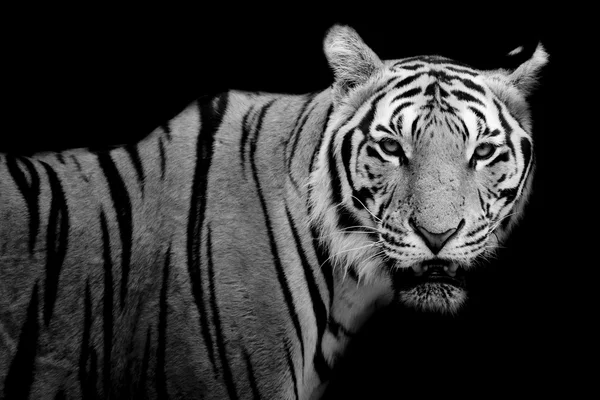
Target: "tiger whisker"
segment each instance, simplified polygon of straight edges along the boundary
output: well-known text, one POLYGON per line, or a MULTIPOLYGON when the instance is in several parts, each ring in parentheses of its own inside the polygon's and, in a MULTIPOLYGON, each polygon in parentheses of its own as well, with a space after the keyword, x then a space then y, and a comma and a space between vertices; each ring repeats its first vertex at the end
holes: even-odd
POLYGON ((349 249, 342 250, 330 256, 325 260, 321 264, 319 267, 320 268, 328 261, 331 259, 336 257, 343 253, 372 247, 382 242, 383 241, 376 241, 378 242, 373 242, 369 244, 349 249))
POLYGON ((352 227, 347 227, 339 230, 344 231, 355 228, 361 228, 370 229, 376 232, 380 232, 379 231, 378 229, 374 227, 364 226, 350 226, 352 227))
MULTIPOLYGON (((361 231, 357 230, 358 231, 348 231, 349 233, 358 234, 367 234, 371 235, 374 233, 372 232, 361 231)), ((318 239, 322 239, 334 236, 338 234, 339 233, 336 232, 325 235, 318 236, 318 239)))
POLYGON ((382 221, 382 220, 373 214, 360 199, 359 200, 356 196, 352 195, 352 199, 353 198, 359 202, 363 207, 377 222, 381 223, 382 221))
POLYGON ((499 219, 499 220, 494 222, 492 228, 490 228, 490 231, 495 231, 502 222, 503 221, 507 218, 511 217, 511 216, 519 214, 521 212, 512 212, 514 213, 510 213, 499 219))

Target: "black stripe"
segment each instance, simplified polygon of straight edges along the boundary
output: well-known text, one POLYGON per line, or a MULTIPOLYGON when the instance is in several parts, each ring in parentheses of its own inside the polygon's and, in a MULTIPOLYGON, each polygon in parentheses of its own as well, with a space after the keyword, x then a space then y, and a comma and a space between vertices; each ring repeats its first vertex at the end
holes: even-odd
POLYGON ((6 159, 8 170, 22 195, 26 203, 29 216, 29 250, 32 255, 39 230, 39 206, 40 184, 39 176, 33 164, 29 159, 22 157, 15 157, 7 156, 6 159), (19 162, 25 165, 30 178, 30 183, 26 175, 21 169, 19 162))
POLYGON ((485 124, 487 125, 487 121, 485 115, 475 107, 469 105, 468 108, 470 110, 485 124))
MULTIPOLYGON (((465 236, 467 238, 472 237, 474 236, 488 227, 488 225, 484 224, 483 224, 479 226, 479 227, 472 231, 467 233, 465 236)), ((481 199, 481 196, 480 197, 481 199)))
POLYGON ((509 157, 509 152, 507 151, 500 153, 498 156, 489 163, 488 162, 487 167, 491 167, 498 163, 499 162, 508 162, 510 158, 509 157))
POLYGON ((166 369, 166 354, 167 320, 167 300, 169 276, 171 250, 170 245, 167 249, 163 271, 163 281, 160 293, 159 308, 158 336, 156 356, 156 385, 157 397, 160 399, 168 399, 166 369))
POLYGON ((483 242, 487 240, 487 236, 485 235, 484 235, 472 241, 466 242, 459 246, 456 247, 458 248, 462 248, 478 244, 483 242))
POLYGON ((213 325, 215 330, 216 342, 223 373, 223 376, 230 400, 238 398, 232 374, 227 357, 227 352, 225 346, 225 342, 223 328, 221 322, 218 304, 217 305, 214 270, 212 255, 212 245, 210 224, 208 224, 207 229, 207 268, 209 288, 209 295, 213 318, 213 325))
POLYGON ((482 101, 467 93, 461 90, 452 90, 451 92, 458 100, 463 101, 469 102, 476 103, 484 107, 485 107, 485 105, 482 101))
POLYGON ((250 126, 248 122, 249 116, 253 110, 255 106, 251 106, 244 116, 242 122, 242 133, 240 141, 240 153, 242 172, 245 177, 245 149, 247 141, 251 131, 250 126))
POLYGON ((280 285, 290 318, 292 322, 301 347, 302 361, 304 366, 304 344, 300 324, 289 285, 282 265, 280 260, 269 214, 265 198, 260 184, 258 172, 256 165, 255 154, 260 131, 256 131, 256 135, 252 140, 250 144, 250 161, 252 172, 265 222, 265 227, 268 235, 270 247, 278 280, 280 285))
POLYGON ((321 134, 319 138, 319 141, 311 157, 309 168, 309 174, 312 174, 316 160, 320 151, 323 140, 328 126, 328 122, 331 114, 333 110, 333 104, 330 104, 325 117, 323 126, 321 130, 321 134))
POLYGON ((485 97, 486 93, 484 87, 481 86, 470 80, 470 79, 455 77, 455 79, 456 79, 463 83, 464 86, 470 89, 478 92, 485 97))
POLYGON ((117 219, 119 230, 122 251, 121 256, 121 268, 122 276, 121 278, 120 303, 122 310, 125 304, 130 266, 132 243, 132 212, 130 199, 128 195, 128 190, 123 181, 114 162, 109 153, 105 152, 101 152, 96 155, 100 166, 106 178, 117 219))
POLYGON ((260 393, 257 386, 256 380, 253 369, 250 357, 247 352, 245 348, 243 348, 242 351, 243 356, 246 363, 246 368, 249 382, 253 395, 253 399, 257 400, 261 399, 260 393))
POLYGON ((347 117, 345 121, 337 127, 335 131, 330 135, 331 139, 328 146, 328 155, 327 153, 328 160, 329 174, 332 193, 332 200, 334 204, 341 204, 341 182, 338 171, 334 151, 334 146, 333 142, 341 129, 353 118, 355 114, 351 115, 352 116, 347 117))
POLYGON ((387 161, 379 154, 380 153, 371 146, 367 146, 366 152, 369 157, 375 158, 381 162, 381 163, 385 163, 387 161))
MULTIPOLYGON (((263 105, 258 116, 256 125, 254 128, 254 141, 257 136, 260 131, 261 132, 264 118, 267 112, 273 104, 277 99, 273 99, 265 104, 266 105, 263 105)), ((255 143, 251 141, 250 145, 251 147, 251 153, 252 151, 252 145, 255 143)))
POLYGON ((414 62, 426 62, 426 61, 423 56, 410 56, 412 57, 407 57, 396 62, 392 65, 393 68, 397 67, 414 62))
POLYGON ((292 358, 290 352, 289 345, 285 340, 284 343, 284 347, 286 359, 292 380, 295 397, 296 400, 300 399, 299 398, 298 392, 297 379, 295 369, 292 358))
POLYGON ((459 130, 462 136, 464 142, 467 142, 469 135, 468 126, 467 128, 466 124, 463 119, 459 119, 460 122, 462 126, 462 128, 463 129, 459 130))
MULTIPOLYGON (((289 138, 288 143, 289 145, 289 140, 294 139, 293 148, 297 146, 297 136, 301 130, 311 112, 304 115, 306 109, 316 96, 316 94, 310 94, 306 100, 305 100, 297 114, 296 120, 292 126, 291 136, 289 138), (300 125, 300 120, 305 117, 301 123, 300 125)), ((290 156, 288 159, 288 170, 290 162, 289 160, 290 156)), ((296 150, 292 149, 292 154, 296 150)))
MULTIPOLYGON (((353 195, 357 195, 354 185, 351 172, 352 148, 352 139, 356 130, 347 131, 342 143, 342 163, 343 163, 346 175, 346 179, 353 192, 353 195)), ((370 107, 356 127, 361 131, 363 135, 368 136, 373 122, 377 106, 386 93, 382 93, 371 101, 370 107)), ((346 211, 353 222, 351 223, 358 222, 355 225, 360 225, 360 221, 346 209, 346 211)), ((346 215, 342 212, 338 214, 341 216, 346 215)), ((341 185, 339 189, 341 193, 341 185)), ((354 226, 352 225, 345 225, 348 226, 354 226)))
POLYGON ((163 181, 165 177, 166 167, 166 157, 164 145, 162 138, 159 138, 158 142, 159 144, 159 150, 160 164, 161 174, 161 178, 163 181))
POLYGON ((390 195, 388 199, 384 205, 380 209, 377 214, 377 218, 378 216, 379 220, 383 220, 383 215, 382 215, 385 210, 389 210, 390 205, 394 197, 395 196, 390 195))
POLYGON ((313 246, 319 267, 323 274, 329 294, 329 308, 333 307, 332 306, 334 289, 333 276, 333 267, 329 261, 330 257, 325 249, 325 247, 318 239, 318 231, 313 227, 311 227, 311 231, 313 246))
MULTIPOLYGON (((413 71, 418 69, 421 68, 425 67, 425 65, 420 63, 416 63, 418 64, 410 65, 404 65, 401 67, 402 69, 413 70, 413 71)), ((394 66, 396 66, 395 64, 394 66)))
MULTIPOLYGON (((305 281, 308 288, 317 327, 317 338, 314 359, 315 368, 320 361, 316 361, 317 358, 322 357, 321 344, 327 320, 327 310, 319 292, 318 286, 312 269, 307 259, 306 254, 302 246, 301 240, 286 202, 285 207, 286 215, 292 232, 297 252, 300 258, 304 273, 305 281)), ((325 381, 325 376, 321 376, 325 371, 316 368, 318 374, 321 381, 325 381)))
POLYGON ((137 387, 135 399, 145 399, 149 398, 147 391, 147 386, 149 386, 148 377, 148 372, 150 356, 151 331, 151 327, 148 326, 142 361, 140 378, 137 384, 137 387))
POLYGON ((480 189, 478 188, 477 190, 481 208, 483 212, 485 212, 487 216, 489 212, 489 205, 488 203, 486 207, 486 202, 484 201, 483 196, 480 189))
POLYGON ((422 92, 422 88, 418 87, 406 91, 394 97, 391 102, 394 102, 399 100, 402 99, 413 97, 417 95, 422 92))
MULTIPOLYGON (((334 148, 333 143, 330 143, 328 150, 329 176, 330 177, 329 182, 331 183, 332 199, 332 203, 336 206, 335 211, 338 218, 338 225, 341 230, 348 227, 361 225, 361 223, 352 212, 342 205, 342 190, 341 179, 337 166, 337 161, 334 154, 333 149, 334 148)), ((353 131, 347 133, 342 146, 346 146, 346 141, 355 132, 353 131)), ((349 174, 349 167, 345 164, 347 174, 349 174)), ((350 185, 353 183, 349 182, 347 183, 350 185)), ((350 181, 350 176, 347 177, 350 181)))
POLYGON ((381 131, 389 134, 392 135, 395 133, 388 128, 380 124, 377 124, 375 128, 373 128, 377 131, 381 131))
POLYGON ((532 153, 531 144, 528 138, 522 137, 521 140, 521 146, 524 159, 524 163, 525 167, 522 174, 516 187, 508 189, 504 189, 499 192, 499 197, 506 199, 507 204, 512 203, 516 198, 521 188, 525 178, 527 177, 531 166, 532 157, 532 153))
POLYGON ((111 257, 110 246, 110 239, 105 214, 101 211, 100 217, 102 236, 104 268, 104 284, 103 307, 103 336, 104 340, 103 345, 104 352, 103 365, 104 395, 109 399, 111 392, 111 358, 113 331, 113 299, 114 295, 112 270, 113 266, 111 257))
POLYGON ((417 126, 420 119, 420 115, 417 115, 413 121, 411 125, 411 135, 416 141, 418 137, 419 135, 419 131, 417 130, 417 126))
MULTIPOLYGON (((4 399, 27 399, 34 379, 35 369, 35 361, 39 335, 38 308, 38 283, 36 282, 33 287, 29 304, 27 310, 26 318, 21 328, 16 354, 11 363, 4 382, 4 399)), ((3 360, 2 363, 7 363, 7 360, 3 360)))
POLYGON ((166 124, 161 125, 161 127, 163 130, 167 139, 167 140, 171 141, 172 138, 171 131, 170 127, 168 123, 164 123, 166 124))
POLYGON ((500 103, 495 99, 493 101, 498 111, 498 115, 501 125, 505 132, 505 141, 511 152, 512 156, 516 158, 516 155, 514 147, 510 138, 511 134, 512 134, 513 130, 506 119, 504 115, 502 107, 500 103))
POLYGON ((468 69, 457 67, 459 66, 446 66, 445 68, 450 71, 457 72, 457 73, 466 74, 475 77, 479 76, 479 73, 476 72, 468 69))
MULTIPOLYGON (((399 77, 393 76, 377 86, 376 90, 372 92, 371 96, 367 98, 363 101, 363 104, 366 104, 367 102, 371 102, 373 98, 377 97, 381 94, 386 95, 392 90, 389 86, 392 83, 399 80, 399 77)), ((348 118, 342 125, 343 127, 346 123, 354 117, 354 114, 348 118)), ((355 112, 362 107, 362 103, 361 105, 355 108, 355 112)))
POLYGON ((210 104, 199 102, 201 118, 201 126, 197 144, 197 157, 192 189, 187 236, 188 271, 192 292, 199 314, 201 331, 216 378, 217 374, 212 338, 209 329, 206 308, 204 302, 203 290, 200 271, 201 259, 200 249, 201 245, 203 223, 205 215, 208 175, 212 159, 214 135, 218 129, 226 112, 228 101, 228 92, 217 99, 217 107, 213 110, 210 104))
POLYGON ((425 96, 433 96, 435 97, 439 91, 439 82, 437 81, 433 81, 425 88, 424 93, 425 96))
MULTIPOLYGON (((351 172, 352 152, 353 148, 352 143, 355 134, 355 130, 350 130, 352 131, 347 132, 342 142, 341 155, 342 161, 344 168, 346 176, 346 180, 351 189, 354 189, 353 177, 351 172)), ((368 132, 364 134, 368 136, 368 132)))
MULTIPOLYGON (((501 133, 499 129, 495 129, 490 132, 489 131, 489 135, 490 137, 494 137, 500 135, 501 133)), ((487 128, 488 132, 489 130, 489 128, 487 128)))
MULTIPOLYGON (((391 126, 392 122, 401 111, 410 106, 414 104, 413 102, 409 101, 401 104, 395 109, 390 118, 390 124, 391 126)), ((392 129, 396 131, 397 131, 400 135, 402 131, 402 127, 398 124, 397 123, 395 129, 392 125, 392 129)))
POLYGON ((521 179, 521 180, 525 179, 523 178, 528 175, 528 171, 530 170, 533 158, 532 146, 530 141, 528 138, 522 137, 520 141, 521 146, 521 150, 523 154, 524 158, 524 165, 526 165, 526 169, 521 179))
POLYGON ((138 149, 136 144, 127 144, 124 148, 130 159, 133 165, 135 170, 138 183, 143 193, 144 189, 144 185, 145 175, 143 170, 143 166, 141 161, 138 149))
MULTIPOLYGON (((461 132, 461 129, 455 120, 451 118, 451 115, 446 114, 445 116, 444 114, 444 119, 449 128, 449 129, 452 133, 461 132)), ((463 133, 463 137, 464 139, 464 135, 463 133)), ((463 125, 464 127, 464 122, 463 125)))
POLYGON ((89 180, 85 173, 83 172, 81 164, 80 164, 78 159, 73 155, 70 156, 70 157, 73 161, 75 164, 78 171, 81 175, 82 179, 86 182, 89 182, 89 180))
MULTIPOLYGON (((96 380, 91 377, 88 373, 88 368, 87 364, 93 350, 90 347, 90 343, 92 319, 92 304, 89 280, 86 282, 84 300, 84 306, 83 327, 81 345, 81 351, 79 360, 78 373, 81 395, 82 399, 93 399, 96 389, 96 380)), ((95 368, 89 370, 95 378, 95 368)))
POLYGON ((292 147, 289 155, 287 159, 287 172, 290 179, 295 188, 298 189, 299 186, 292 176, 291 169, 293 159, 295 155, 299 139, 301 135, 302 130, 308 119, 313 112, 317 105, 315 105, 304 115, 305 111, 307 107, 313 100, 317 96, 313 93, 303 105, 293 126, 291 139, 293 139, 292 147), (298 123, 302 116, 302 120, 298 126, 298 123))
POLYGON ((66 165, 66 162, 64 156, 62 152, 56 152, 55 155, 57 159, 61 164, 66 165))
POLYGON ((399 89, 408 85, 416 80, 425 74, 424 72, 420 72, 422 73, 417 73, 402 80, 395 85, 392 90, 394 90, 399 89))
POLYGON ((69 213, 65 194, 59 179, 55 172, 49 165, 44 162, 40 161, 48 175, 51 194, 51 201, 47 228, 46 251, 46 275, 44 287, 44 321, 47 327, 52 316, 57 293, 60 274, 66 254, 68 245, 69 223, 69 213))

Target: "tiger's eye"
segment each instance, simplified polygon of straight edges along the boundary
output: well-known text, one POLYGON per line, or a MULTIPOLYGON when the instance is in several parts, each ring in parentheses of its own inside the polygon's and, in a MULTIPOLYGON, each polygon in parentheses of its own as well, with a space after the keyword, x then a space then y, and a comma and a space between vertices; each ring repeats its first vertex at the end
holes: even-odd
POLYGON ((380 140, 379 144, 382 150, 386 153, 392 155, 397 155, 401 154, 402 150, 400 145, 397 141, 390 139, 385 139, 381 141, 380 140))
POLYGON ((480 160, 484 160, 490 157, 494 153, 495 147, 493 144, 488 143, 485 143, 481 144, 475 148, 473 156, 478 159, 480 160))

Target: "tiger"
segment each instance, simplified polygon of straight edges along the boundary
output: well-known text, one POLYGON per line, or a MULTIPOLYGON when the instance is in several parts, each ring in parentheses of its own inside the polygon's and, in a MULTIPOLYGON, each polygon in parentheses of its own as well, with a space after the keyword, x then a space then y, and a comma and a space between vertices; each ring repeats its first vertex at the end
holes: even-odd
POLYGON ((350 26, 334 25, 326 33, 322 49, 335 78, 332 85, 321 92, 297 95, 229 91, 200 98, 138 142, 106 149, 79 148, 30 155, 0 154, 0 392, 4 398, 85 398, 319 399, 324 395, 328 380, 351 341, 377 309, 395 304, 424 313, 457 314, 468 298, 467 276, 472 267, 493 253, 519 220, 530 191, 534 168, 531 113, 528 100, 549 57, 541 43, 529 58, 514 69, 480 70, 441 56, 421 56, 382 61, 350 26))

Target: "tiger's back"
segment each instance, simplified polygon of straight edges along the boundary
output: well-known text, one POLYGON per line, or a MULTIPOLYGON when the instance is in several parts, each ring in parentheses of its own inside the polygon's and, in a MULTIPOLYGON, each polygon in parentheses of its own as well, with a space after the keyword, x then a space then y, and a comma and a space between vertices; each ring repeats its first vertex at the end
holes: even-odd
MULTIPOLYGON (((303 112, 326 101, 326 96, 273 96, 231 92, 193 105, 138 144, 97 152, 77 150, 26 157, 2 155, 0 161, 2 210, 1 260, 2 360, 0 374, 5 390, 28 391, 35 397, 61 391, 68 397, 85 397, 93 393, 134 396, 152 394, 162 398, 166 391, 186 397, 198 392, 221 398, 230 389, 242 394, 257 391, 275 396, 293 389, 268 378, 278 371, 301 373, 302 365, 288 365, 301 348, 288 314, 279 311, 287 305, 299 315, 295 320, 307 319, 310 294, 303 289, 301 274, 284 276, 284 265, 297 262, 300 256, 292 246, 294 234, 306 237, 306 216, 296 212, 305 209, 307 173, 294 165, 314 156, 316 131, 300 135, 303 112), (284 174, 289 154, 298 188, 291 187, 284 174), (30 384, 13 386, 16 377, 29 376, 30 384), (296 219, 294 233, 288 229, 287 218, 296 219), (276 348, 284 348, 290 358, 283 358, 276 348), (274 269, 273 255, 280 258, 274 269), (289 289, 281 291, 281 282, 289 289)), ((318 296, 327 297, 327 288, 319 271, 311 270, 318 296)), ((306 347, 315 345, 307 326, 298 327, 306 347)), ((325 123, 326 113, 310 114, 310 125, 325 123)), ((315 264, 314 253, 301 255, 315 264)))

